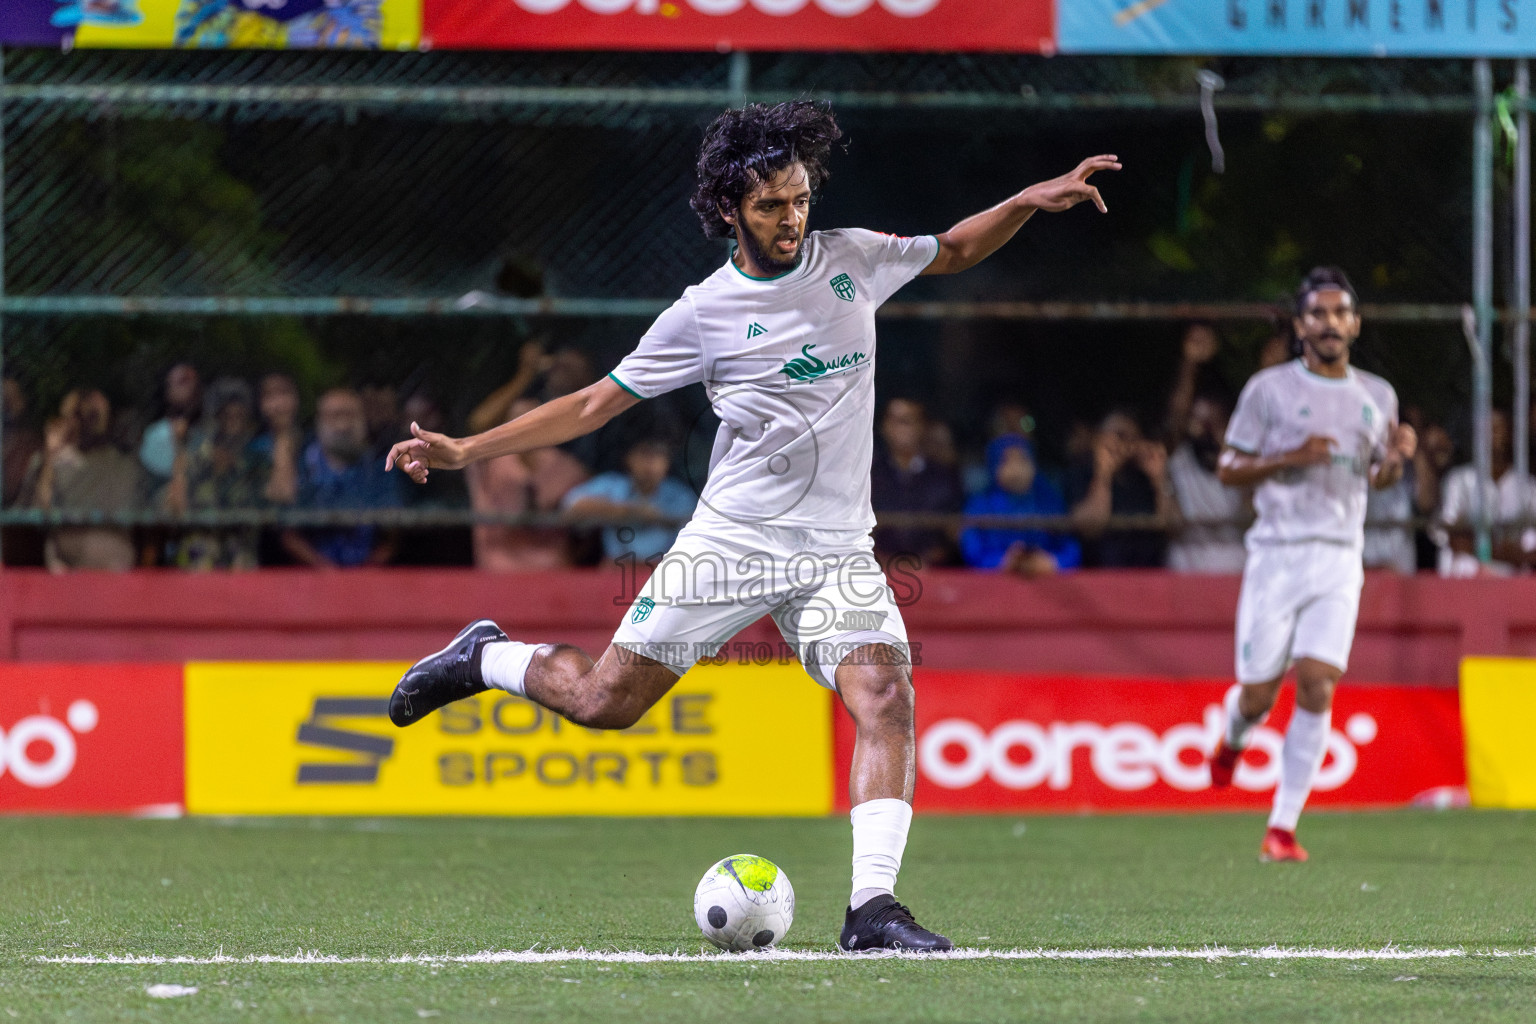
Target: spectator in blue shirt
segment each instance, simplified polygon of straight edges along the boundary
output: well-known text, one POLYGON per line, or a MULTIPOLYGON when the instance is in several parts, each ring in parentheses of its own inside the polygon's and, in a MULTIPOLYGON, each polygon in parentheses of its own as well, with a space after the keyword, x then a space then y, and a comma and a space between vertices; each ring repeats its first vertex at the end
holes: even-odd
MULTIPOLYGON (((363 402, 358 392, 340 387, 324 393, 317 404, 315 439, 305 447, 301 461, 298 506, 310 509, 359 510, 400 507, 401 501, 395 478, 385 473, 382 462, 369 455, 367 425, 363 402)), ((283 546, 300 564, 320 568, 386 564, 392 559, 397 541, 394 532, 367 525, 284 531, 283 546)))
MULTIPOLYGON (((625 472, 603 473, 572 489, 564 497, 562 505, 572 516, 643 519, 683 519, 692 515, 698 500, 690 488, 668 475, 671 459, 669 447, 658 439, 643 439, 632 445, 625 454, 625 472)), ((670 548, 678 533, 676 524, 608 526, 601 533, 605 559, 614 560, 630 554, 642 562, 662 555, 670 548)))
MULTIPOLYGON (((1021 515, 1040 516, 1065 515, 1066 507, 1062 495, 1048 479, 1038 473, 1033 444, 1020 434, 1009 434, 994 439, 987 447, 988 490, 969 499, 964 510, 966 515, 1021 515)), ((966 562, 973 567, 1009 571, 1033 578, 1080 566, 1080 544, 1070 536, 1034 529, 972 527, 962 532, 961 545, 966 562)))

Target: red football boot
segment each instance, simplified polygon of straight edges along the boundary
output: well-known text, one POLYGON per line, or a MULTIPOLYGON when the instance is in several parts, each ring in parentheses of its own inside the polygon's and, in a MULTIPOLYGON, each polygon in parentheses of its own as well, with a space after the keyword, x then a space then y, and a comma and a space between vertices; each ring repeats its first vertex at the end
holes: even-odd
POLYGON ((1307 852, 1297 841, 1294 832, 1273 827, 1269 827, 1261 846, 1260 861, 1265 863, 1286 862, 1306 862, 1309 856, 1307 852))
POLYGON ((1212 788, 1225 788, 1232 784, 1235 769, 1242 756, 1242 751, 1229 747, 1223 737, 1208 760, 1212 788))

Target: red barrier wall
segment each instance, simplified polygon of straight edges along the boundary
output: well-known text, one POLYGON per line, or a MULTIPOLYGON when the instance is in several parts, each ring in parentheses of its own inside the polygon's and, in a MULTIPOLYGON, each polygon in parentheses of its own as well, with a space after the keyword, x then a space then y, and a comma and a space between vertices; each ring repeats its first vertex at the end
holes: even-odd
MULTIPOLYGON (((174 662, 186 660, 409 659, 436 649, 467 620, 491 616, 517 638, 577 643, 595 654, 609 641, 630 592, 616 571, 592 570, 498 576, 467 570, 264 571, 241 574, 189 574, 171 571, 53 576, 39 570, 0 570, 0 660, 174 662)), ((903 612, 923 665, 951 669, 1219 678, 1230 674, 1238 578, 1184 576, 1161 572, 1086 572, 1033 582, 953 570, 932 570, 918 576, 920 594, 903 612)), ((1448 580, 1372 573, 1366 580, 1351 675, 1360 679, 1454 686, 1462 655, 1536 656, 1536 579, 1448 580)), ((766 618, 742 635, 745 640, 778 639, 766 618)))

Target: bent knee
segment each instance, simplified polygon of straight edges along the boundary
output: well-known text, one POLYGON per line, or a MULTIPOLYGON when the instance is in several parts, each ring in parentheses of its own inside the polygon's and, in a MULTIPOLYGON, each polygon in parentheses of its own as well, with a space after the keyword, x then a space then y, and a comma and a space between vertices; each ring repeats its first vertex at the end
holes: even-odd
POLYGON ((915 706, 915 695, 910 670, 907 666, 883 665, 879 666, 860 666, 857 671, 839 673, 839 691, 848 709, 856 722, 870 724, 881 721, 909 722, 913 717, 915 706))
POLYGON ((1325 710, 1331 706, 1333 694, 1343 673, 1339 668, 1314 659, 1303 659, 1297 663, 1297 700, 1305 709, 1315 712, 1325 710))
POLYGON ((1273 708, 1277 700, 1281 685, 1280 680, 1256 684, 1243 684, 1239 706, 1240 713, 1247 717, 1252 718, 1269 713, 1273 708))
POLYGON ((1298 680, 1297 705, 1310 712, 1320 713, 1331 708, 1337 680, 1330 678, 1322 678, 1309 681, 1298 680))

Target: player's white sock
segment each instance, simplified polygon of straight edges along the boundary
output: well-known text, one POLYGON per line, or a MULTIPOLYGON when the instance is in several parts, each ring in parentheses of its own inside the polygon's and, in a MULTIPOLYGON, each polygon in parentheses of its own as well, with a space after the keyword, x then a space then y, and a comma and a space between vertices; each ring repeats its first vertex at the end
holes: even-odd
POLYGON ((546 645, 524 643, 513 641, 488 642, 482 648, 481 675, 487 686, 521 696, 525 695, 524 677, 533 656, 546 645))
POLYGON ((1268 824, 1272 827, 1294 832, 1302 809, 1310 793, 1316 775, 1325 756, 1331 721, 1331 710, 1320 713, 1309 712, 1298 707, 1294 709, 1285 736, 1281 754, 1281 774, 1268 824))
POLYGON ((864 802, 852 808, 850 815, 853 835, 852 886, 851 907, 855 909, 876 895, 893 894, 912 817, 912 808, 905 800, 891 798, 883 798, 864 802))
POLYGON ((1245 749, 1248 733, 1267 719, 1268 715, 1267 711, 1252 719, 1244 717, 1239 710, 1239 704, 1243 688, 1240 683, 1229 689, 1224 699, 1224 705, 1227 715, 1225 741, 1228 747, 1235 750, 1245 749))

